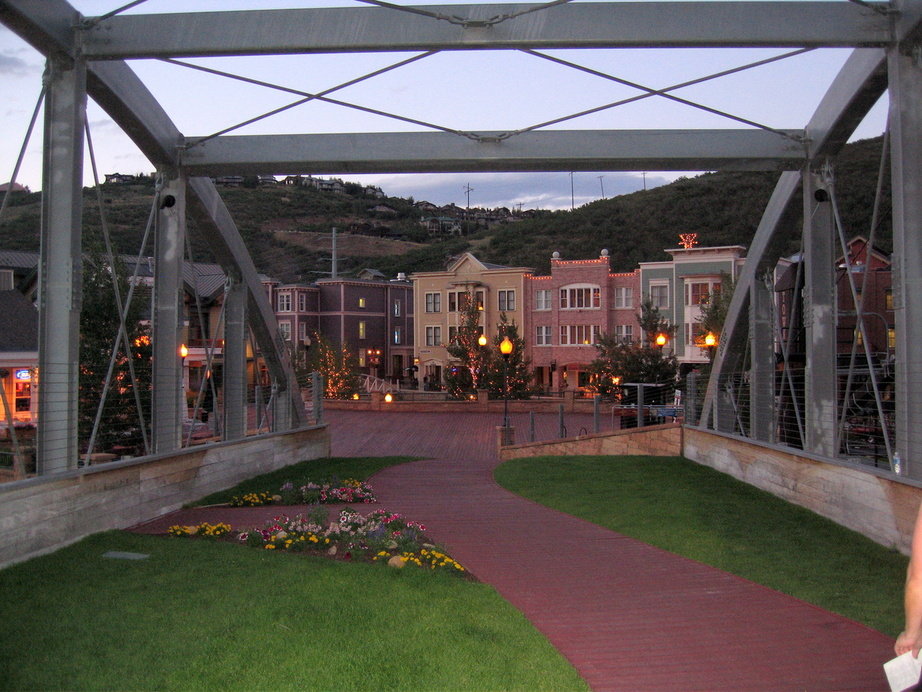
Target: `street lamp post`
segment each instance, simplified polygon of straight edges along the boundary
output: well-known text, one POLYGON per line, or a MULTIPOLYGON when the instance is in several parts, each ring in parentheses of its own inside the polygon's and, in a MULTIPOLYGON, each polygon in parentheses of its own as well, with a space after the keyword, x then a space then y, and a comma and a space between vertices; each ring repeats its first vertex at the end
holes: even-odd
POLYGON ((508 381, 508 368, 509 358, 513 350, 513 343, 506 335, 500 345, 500 351, 504 360, 504 412, 503 427, 508 430, 509 426, 508 409, 508 396, 509 392, 508 381))

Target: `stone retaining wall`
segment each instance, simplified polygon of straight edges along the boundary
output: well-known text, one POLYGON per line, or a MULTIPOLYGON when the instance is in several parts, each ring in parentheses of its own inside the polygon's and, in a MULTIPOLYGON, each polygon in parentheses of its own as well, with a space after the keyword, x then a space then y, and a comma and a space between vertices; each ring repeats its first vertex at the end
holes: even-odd
POLYGON ((665 424, 593 434, 547 442, 537 442, 501 447, 499 451, 500 457, 503 461, 515 458, 534 456, 595 455, 638 455, 661 456, 682 456, 682 425, 675 423, 665 424))
POLYGON ((688 427, 684 432, 684 457, 723 472, 792 503, 800 505, 864 535, 881 544, 909 554, 914 526, 922 495, 922 483, 894 475, 888 471, 812 457, 806 453, 793 454, 786 448, 751 442, 737 437, 688 427))
POLYGON ((327 426, 316 426, 292 432, 268 434, 236 441, 196 447, 173 453, 109 463, 45 477, 37 477, 0 485, 0 567, 55 550, 96 532, 133 526, 177 509, 190 502, 254 476, 303 460, 328 457, 331 451, 327 426))

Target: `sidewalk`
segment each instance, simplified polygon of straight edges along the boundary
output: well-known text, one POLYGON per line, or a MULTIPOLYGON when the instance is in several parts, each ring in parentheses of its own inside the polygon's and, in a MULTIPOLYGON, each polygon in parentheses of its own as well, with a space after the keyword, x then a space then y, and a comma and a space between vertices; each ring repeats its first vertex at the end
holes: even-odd
MULTIPOLYGON (((379 505, 426 524, 433 536, 478 578, 491 585, 530 619, 578 670, 593 690, 766 690, 887 690, 881 664, 893 656, 891 639, 860 624, 753 583, 647 545, 513 495, 494 483, 496 416, 491 414, 403 414, 329 411, 333 456, 414 455, 425 459, 386 469, 372 479, 379 505)), ((145 525, 143 530, 158 531, 171 524, 223 520, 240 527, 244 511, 252 522, 254 510, 214 508, 178 512, 145 525)), ((552 439, 557 431, 557 416, 543 416, 536 421, 537 439, 552 439)), ((569 429, 592 426, 592 415, 567 417, 569 429)), ((511 416, 521 441, 529 424, 528 416, 511 416)), ((274 507, 259 509, 271 517, 285 510, 274 507)))

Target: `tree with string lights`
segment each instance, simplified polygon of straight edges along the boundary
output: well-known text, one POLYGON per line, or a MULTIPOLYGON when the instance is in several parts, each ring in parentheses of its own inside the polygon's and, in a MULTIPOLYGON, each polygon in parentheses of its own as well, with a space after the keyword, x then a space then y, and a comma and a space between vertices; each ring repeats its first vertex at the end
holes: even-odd
POLYGON ((338 346, 331 343, 317 332, 313 338, 312 344, 309 355, 309 361, 311 369, 320 373, 323 378, 324 386, 324 397, 334 399, 342 399, 349 398, 359 391, 358 361, 345 342, 338 346))
POLYGON ((525 357, 525 341, 518 333, 517 324, 509 321, 504 311, 500 316, 497 333, 491 338, 490 357, 483 367, 482 386, 495 396, 502 396, 508 387, 508 397, 514 399, 529 398, 535 391, 529 359, 525 357), (500 355, 500 345, 507 336, 512 345, 512 350, 507 359, 500 355))
POLYGON ((449 355, 456 359, 459 363, 449 368, 446 378, 446 386, 450 395, 456 398, 462 398, 468 396, 481 386, 482 372, 486 363, 491 357, 480 323, 483 310, 469 291, 459 296, 460 307, 459 324, 456 335, 446 349, 449 355))

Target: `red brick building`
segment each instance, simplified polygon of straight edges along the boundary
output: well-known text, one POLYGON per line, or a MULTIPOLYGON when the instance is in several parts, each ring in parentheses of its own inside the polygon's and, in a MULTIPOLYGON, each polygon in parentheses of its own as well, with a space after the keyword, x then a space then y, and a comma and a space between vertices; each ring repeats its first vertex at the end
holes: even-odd
POLYGON ((601 334, 612 334, 631 342, 639 340, 640 276, 639 270, 627 273, 611 273, 608 250, 602 250, 598 259, 564 260, 555 252, 551 261, 551 274, 546 276, 525 275, 525 337, 537 384, 548 391, 584 387, 588 382, 587 366, 599 355, 595 344, 601 334))

